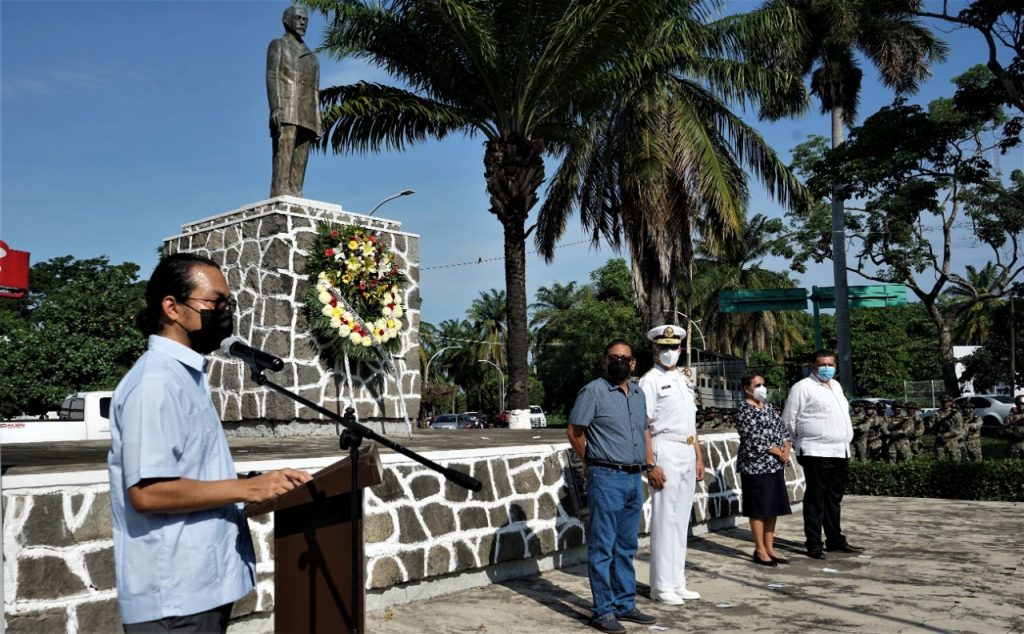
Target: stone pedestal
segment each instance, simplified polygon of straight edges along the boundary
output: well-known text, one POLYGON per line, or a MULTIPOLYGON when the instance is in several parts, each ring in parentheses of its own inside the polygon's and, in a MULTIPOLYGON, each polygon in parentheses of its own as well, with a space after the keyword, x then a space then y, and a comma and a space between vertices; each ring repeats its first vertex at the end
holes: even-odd
MULTIPOLYGON (((337 205, 286 196, 250 204, 239 209, 184 225, 181 234, 165 239, 165 253, 188 252, 206 255, 221 265, 237 301, 236 334, 252 345, 284 359, 285 369, 266 375, 272 381, 332 411, 342 413, 351 403, 360 421, 378 431, 406 432, 396 381, 376 362, 350 362, 350 376, 341 368, 329 367, 320 359, 318 345, 307 324, 305 303, 309 286, 305 257, 315 238, 318 223, 354 225, 374 230, 396 255, 396 262, 407 278, 404 301, 406 326, 400 336, 401 348, 394 358, 408 415, 414 424, 419 412, 421 386, 418 345, 419 306, 419 236, 401 231, 399 222, 345 211, 337 205)), ((334 434, 336 428, 317 413, 265 387, 257 386, 242 363, 223 359, 213 354, 210 381, 214 399, 228 432, 240 435, 285 435, 334 434)))

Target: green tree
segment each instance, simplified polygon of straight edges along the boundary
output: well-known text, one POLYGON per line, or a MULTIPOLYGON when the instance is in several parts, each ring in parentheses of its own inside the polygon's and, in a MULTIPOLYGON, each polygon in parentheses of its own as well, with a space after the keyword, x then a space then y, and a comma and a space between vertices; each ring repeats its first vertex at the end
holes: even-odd
MULTIPOLYGON (((920 82, 929 77, 929 65, 945 60, 947 47, 915 19, 914 12, 921 9, 922 0, 769 0, 766 6, 789 8, 796 11, 802 22, 799 28, 786 36, 795 38, 801 51, 795 58, 778 60, 785 66, 810 77, 811 93, 820 101, 822 113, 831 114, 832 148, 843 144, 844 125, 851 126, 855 122, 863 73, 859 55, 868 60, 878 72, 883 84, 894 89, 898 95, 916 92, 920 82)), ((848 299, 844 204, 841 185, 837 182, 831 194, 831 248, 829 256, 833 261, 838 335, 838 370, 844 386, 849 392, 853 387, 848 299)))
POLYGON ((483 346, 482 352, 485 358, 493 361, 504 369, 505 363, 505 341, 508 328, 507 321, 507 311, 506 292, 495 289, 488 291, 481 291, 478 298, 474 299, 466 313, 473 324, 476 337, 483 346))
POLYGON ((77 391, 113 389, 118 381, 145 349, 145 340, 135 326, 135 317, 142 308, 144 284, 137 279, 139 267, 131 262, 112 266, 105 257, 77 260, 69 255, 34 264, 30 273, 30 290, 20 310, 4 311, 5 317, 0 320, 0 339, 4 352, 0 357, 0 415, 9 416, 20 414, 39 415, 56 408, 68 394, 77 391))
POLYGON ((604 116, 591 118, 590 131, 583 141, 572 145, 554 178, 539 217, 538 247, 550 258, 570 214, 578 208, 583 227, 597 241, 601 236, 617 249, 624 241, 630 256, 634 287, 651 326, 664 323, 682 291, 691 288, 695 233, 713 248, 737 236, 749 199, 747 172, 755 175, 786 205, 803 199, 803 188, 758 133, 733 112, 732 107, 760 106, 763 114, 775 116, 801 108, 806 97, 799 75, 746 60, 746 51, 769 41, 785 44, 776 33, 793 28, 789 10, 757 11, 710 20, 707 3, 694 1, 669 2, 675 8, 656 29, 650 29, 645 46, 651 49, 671 48, 676 55, 670 72, 655 67, 644 73, 635 89, 623 95, 604 116))
POLYGON ((613 259, 591 273, 591 283, 581 288, 573 305, 561 311, 545 325, 543 338, 538 348, 536 363, 538 378, 545 388, 543 406, 546 412, 567 415, 580 388, 601 374, 601 358, 605 347, 612 339, 623 338, 635 345, 637 354, 642 354, 646 350, 645 322, 637 310, 632 297, 628 268, 622 259, 613 259))
POLYGON ((988 58, 985 63, 1005 95, 1005 101, 1019 112, 1024 112, 1024 40, 1024 8, 1018 0, 974 0, 956 14, 950 13, 948 3, 943 2, 943 11, 939 13, 920 10, 915 12, 917 16, 937 19, 944 22, 977 30, 985 38, 988 58), (1008 62, 1004 61, 1007 53, 1012 57, 1008 62))
POLYGON ((782 221, 755 214, 751 219, 742 221, 738 239, 723 245, 717 258, 702 242, 699 246, 694 281, 691 291, 694 314, 690 316, 700 320, 709 347, 723 352, 745 356, 752 351, 769 352, 777 361, 787 357, 804 342, 805 336, 799 313, 788 312, 720 313, 718 306, 719 292, 725 290, 749 289, 792 288, 798 287, 787 273, 768 270, 762 264, 767 256, 792 257, 794 253, 782 221))
POLYGON ((1000 301, 992 309, 991 329, 985 342, 973 353, 962 360, 965 368, 963 380, 972 382, 975 392, 979 393, 994 392, 996 386, 1012 384, 1018 388, 1024 384, 1024 288, 1019 288, 1015 293, 1014 304, 1011 311, 1010 301, 1000 301), (1011 365, 1011 348, 1015 355, 1015 362, 1011 365), (1011 347, 1011 332, 1015 337, 1015 344, 1011 347), (1011 366, 1015 373, 1011 378, 1011 366))
MULTIPOLYGON (((921 303, 936 326, 946 393, 959 395, 953 351, 955 325, 974 305, 1006 295, 1024 274, 1024 174, 1016 169, 1004 184, 987 158, 996 150, 1019 144, 1019 130, 1008 138, 999 101, 960 100, 965 90, 975 95, 979 86, 988 84, 989 73, 980 66, 953 80, 958 85, 957 98, 934 100, 927 110, 900 100, 869 117, 861 127, 854 129, 847 143, 823 156, 805 146, 793 156, 804 163, 797 168, 811 176, 807 185, 821 195, 832 190, 836 183, 844 183, 843 197, 855 196, 864 200, 864 207, 847 209, 848 238, 856 246, 855 264, 847 268, 872 281, 905 284, 921 303), (997 276, 980 289, 953 269, 953 235, 960 227, 970 227, 980 244, 989 247, 997 276), (960 288, 956 295, 965 301, 942 302, 942 293, 950 287, 960 288)), ((793 264, 799 270, 807 258, 820 262, 830 256, 830 246, 823 237, 828 229, 820 210, 794 218, 799 228, 797 239, 803 248, 793 264)), ((821 147, 820 139, 810 145, 821 147)))
POLYGON ((480 135, 484 138, 484 169, 491 210, 503 227, 508 319, 509 406, 514 411, 528 408, 528 338, 525 263, 526 222, 545 177, 544 155, 558 155, 579 135, 591 114, 605 111, 613 96, 638 75, 640 68, 667 63, 672 51, 642 49, 644 37, 671 5, 663 0, 595 0, 587 3, 574 0, 452 0, 448 1, 394 0, 384 3, 356 0, 302 0, 305 4, 326 14, 329 26, 322 49, 339 58, 357 57, 383 68, 408 89, 368 83, 326 88, 320 91, 324 131, 321 147, 340 152, 399 150, 428 138, 443 139, 453 134, 480 135))
POLYGON ((965 276, 966 286, 954 286, 945 290, 943 296, 958 306, 954 310, 958 315, 955 340, 968 345, 979 345, 987 339, 992 321, 992 311, 1001 302, 997 299, 1000 293, 996 292, 1001 272, 993 262, 988 262, 979 270, 972 265, 965 266, 965 276))

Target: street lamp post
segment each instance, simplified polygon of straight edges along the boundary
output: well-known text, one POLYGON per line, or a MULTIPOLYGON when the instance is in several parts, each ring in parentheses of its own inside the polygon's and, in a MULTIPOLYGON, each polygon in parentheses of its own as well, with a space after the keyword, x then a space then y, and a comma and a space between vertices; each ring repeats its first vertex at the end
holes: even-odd
POLYGON ((405 196, 411 195, 415 193, 415 191, 411 189, 406 189, 385 198, 375 205, 372 209, 367 215, 371 216, 382 206, 386 203, 394 199, 405 196))
MULTIPOLYGON (((447 346, 440 349, 431 356, 426 365, 424 376, 424 383, 429 382, 430 369, 430 365, 433 360, 438 356, 447 350, 458 348, 462 346, 454 345, 452 346, 447 346)), ((454 396, 452 410, 454 411, 454 396)))
POLYGON ((495 367, 499 374, 499 405, 501 412, 505 411, 504 398, 504 384, 503 373, 500 367, 492 361, 485 359, 478 359, 479 362, 487 363, 495 367))

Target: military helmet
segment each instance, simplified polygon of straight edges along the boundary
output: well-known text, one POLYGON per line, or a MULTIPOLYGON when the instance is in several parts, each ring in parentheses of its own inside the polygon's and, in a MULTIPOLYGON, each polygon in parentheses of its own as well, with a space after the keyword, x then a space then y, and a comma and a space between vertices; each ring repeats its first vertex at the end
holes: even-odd
POLYGON ((918 410, 919 408, 916 402, 911 401, 907 401, 905 405, 907 410, 918 410))
POLYGON ((885 403, 883 402, 879 402, 875 403, 875 409, 880 413, 884 413, 887 407, 885 403))
POLYGON ((891 405, 894 411, 895 410, 900 409, 901 411, 905 407, 903 402, 901 401, 893 401, 891 405))
POLYGON ((953 403, 954 399, 949 396, 945 396, 941 398, 941 403, 943 407, 944 407, 953 403))
POLYGON ((974 405, 969 399, 965 399, 965 400, 961 402, 960 407, 961 410, 974 410, 974 405))

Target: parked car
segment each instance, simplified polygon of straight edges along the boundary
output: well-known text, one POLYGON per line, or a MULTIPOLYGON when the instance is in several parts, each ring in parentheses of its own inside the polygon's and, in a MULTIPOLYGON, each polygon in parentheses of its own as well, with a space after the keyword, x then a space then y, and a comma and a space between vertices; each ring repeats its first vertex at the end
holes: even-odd
POLYGON ((460 414, 442 414, 435 417, 430 424, 430 429, 445 430, 449 430, 468 429, 474 426, 474 422, 460 414))
POLYGON ((546 428, 547 426, 546 416, 541 407, 536 405, 530 405, 530 420, 532 428, 546 428))
POLYGON ((974 407, 974 413, 982 419, 984 428, 998 428, 1005 424, 1005 419, 1011 412, 1014 405, 1012 397, 1003 395, 973 395, 960 397, 954 400, 954 405, 959 409, 964 402, 969 400, 974 407))
POLYGON ((480 428, 489 427, 488 421, 486 415, 475 411, 466 411, 460 415, 470 422, 471 422, 473 427, 480 428))

